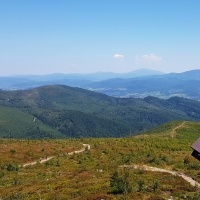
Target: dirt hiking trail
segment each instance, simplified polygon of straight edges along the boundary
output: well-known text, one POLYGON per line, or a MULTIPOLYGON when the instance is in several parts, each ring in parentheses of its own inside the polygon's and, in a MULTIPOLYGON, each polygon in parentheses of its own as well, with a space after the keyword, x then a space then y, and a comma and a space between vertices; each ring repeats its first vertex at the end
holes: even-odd
MULTIPOLYGON (((150 166, 146 165, 132 164, 134 165, 122 165, 118 167, 123 168, 131 168, 140 170, 156 172, 167 173, 171 174, 175 176, 178 176, 182 178, 193 186, 200 188, 200 183, 199 183, 190 177, 182 173, 176 171, 168 170, 160 168, 150 166)), ((44 163, 57 156, 49 156, 51 157, 43 158, 39 159, 39 160, 23 164, 22 167, 30 166, 35 165, 38 163, 44 163)), ((83 144, 84 148, 83 148, 79 150, 67 153, 65 154, 68 155, 78 154, 91 149, 91 146, 88 144, 83 144)), ((182 124, 174 128, 172 131, 173 134, 176 134, 176 130, 184 126, 185 122, 182 123, 182 124)))
POLYGON ((159 172, 163 173, 167 173, 172 174, 172 175, 181 177, 186 181, 189 183, 191 184, 189 185, 195 186, 200 188, 200 184, 196 181, 190 177, 182 173, 174 171, 164 169, 155 167, 153 167, 145 165, 138 165, 134 164, 136 165, 123 165, 119 167, 122 168, 130 168, 142 170, 147 171, 159 172))
MULTIPOLYGON (((36 165, 38 163, 44 163, 50 160, 55 157, 57 156, 50 156, 46 158, 40 158, 39 160, 23 164, 22 167, 30 166, 32 165, 36 165)), ((83 148, 79 150, 67 153, 66 154, 66 155, 70 155, 82 153, 83 152, 87 150, 85 149, 89 150, 90 149, 90 145, 88 144, 83 144, 84 148, 83 148)))
MULTIPOLYGON (((119 167, 124 168, 131 168, 147 171, 159 172, 163 173, 167 173, 171 174, 175 176, 178 176, 182 178, 189 183, 191 184, 189 185, 195 186, 199 188, 200 188, 200 183, 199 183, 190 177, 182 173, 170 170, 168 170, 160 168, 144 165, 139 165, 136 164, 132 165, 123 165, 119 167)), ((170 135, 173 139, 176 135, 177 130, 184 127, 186 122, 184 120, 184 122, 174 128, 170 131, 170 135)))
POLYGON ((185 121, 183 122, 179 125, 172 129, 170 133, 170 135, 173 139, 176 135, 176 131, 179 129, 180 129, 184 127, 186 122, 185 121))

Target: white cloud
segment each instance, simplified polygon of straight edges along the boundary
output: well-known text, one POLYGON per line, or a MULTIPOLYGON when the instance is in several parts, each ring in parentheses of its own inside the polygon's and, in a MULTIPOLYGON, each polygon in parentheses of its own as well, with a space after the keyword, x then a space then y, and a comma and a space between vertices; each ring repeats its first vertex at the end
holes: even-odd
POLYGON ((148 54, 142 55, 142 59, 146 61, 158 61, 162 60, 162 58, 152 53, 150 54, 148 54))
POLYGON ((113 58, 120 59, 124 58, 124 55, 120 54, 115 54, 114 53, 113 58))

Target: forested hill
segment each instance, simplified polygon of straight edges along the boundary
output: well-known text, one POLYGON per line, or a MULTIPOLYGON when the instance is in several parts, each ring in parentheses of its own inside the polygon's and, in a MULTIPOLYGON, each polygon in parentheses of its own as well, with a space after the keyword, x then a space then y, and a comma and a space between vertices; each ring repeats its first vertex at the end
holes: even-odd
POLYGON ((123 98, 116 98, 90 91, 61 85, 55 85, 51 86, 45 86, 29 90, 11 91, 0 91, 0 136, 3 137, 31 138, 70 137, 112 137, 125 136, 131 134, 135 134, 167 122, 174 120, 189 120, 196 121, 200 120, 200 103, 196 101, 177 97, 175 97, 165 100, 153 97, 147 97, 143 99, 123 98))

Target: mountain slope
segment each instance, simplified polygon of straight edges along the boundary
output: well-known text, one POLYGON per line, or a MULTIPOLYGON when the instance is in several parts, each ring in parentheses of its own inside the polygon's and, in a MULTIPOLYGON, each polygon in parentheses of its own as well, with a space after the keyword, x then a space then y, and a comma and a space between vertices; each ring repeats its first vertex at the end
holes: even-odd
POLYGON ((76 199, 74 200, 88 199, 92 200, 103 199, 111 200, 118 199, 132 199, 137 200, 146 199, 153 200, 180 199, 195 200, 199 198, 199 190, 198 185, 193 186, 180 176, 185 175, 200 183, 200 178, 199 174, 200 162, 192 157, 190 145, 199 137, 200 123, 183 121, 165 124, 150 132, 133 137, 119 138, 88 138, 64 140, 13 140, 0 139, 0 143, 3 148, 0 148, 1 160, 0 162, 1 166, 0 197, 2 200, 13 199, 45 199, 49 200, 54 199, 76 199), (77 151, 83 148, 83 144, 89 144, 91 149, 87 148, 85 153, 81 153, 74 155, 70 155, 66 153, 77 151), (120 190, 124 184, 129 185, 131 189, 126 193, 120 190), (26 163, 32 163, 37 160, 39 162, 33 166, 19 167, 26 163), (45 163, 39 163, 42 158, 50 158, 54 157, 45 163), (177 172, 171 174, 170 175, 169 171, 177 172))
POLYGON ((52 128, 45 124, 34 116, 29 113, 24 112, 21 110, 17 108, 13 108, 5 107, 0 106, 0 135, 1 137, 10 138, 57 138, 63 138, 63 135, 61 134, 56 130, 52 128))
MULTIPOLYGON (((16 114, 15 111, 17 108, 20 112, 30 116, 31 121, 35 118, 49 128, 49 132, 46 128, 45 133, 51 133, 54 129, 54 133, 64 137, 106 137, 123 136, 131 134, 136 134, 148 129, 173 120, 200 120, 200 102, 192 100, 176 97, 166 100, 153 97, 148 97, 144 99, 120 98, 115 98, 102 94, 82 89, 59 85, 52 86, 45 86, 29 90, 13 91, 0 91, 0 106, 12 110, 13 118, 16 114)), ((17 123, 13 123, 12 136, 15 137, 34 137, 27 134, 27 136, 16 134, 14 130, 17 123)), ((40 130, 34 129, 36 137, 40 137, 40 130)), ((25 122, 22 120, 18 123, 18 127, 22 127, 25 122)), ((5 136, 7 132, 2 131, 0 136, 5 136)), ((13 121, 17 120, 17 116, 13 121)))

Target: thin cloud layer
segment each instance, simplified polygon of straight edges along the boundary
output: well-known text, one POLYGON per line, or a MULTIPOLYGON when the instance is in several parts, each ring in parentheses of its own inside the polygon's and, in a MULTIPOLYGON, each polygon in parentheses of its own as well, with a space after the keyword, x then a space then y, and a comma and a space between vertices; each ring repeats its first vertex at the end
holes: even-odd
POLYGON ((124 58, 124 55, 120 54, 115 54, 114 53, 113 58, 120 59, 124 58))
POLYGON ((163 59, 161 57, 156 55, 152 53, 150 54, 148 54, 142 55, 142 59, 146 61, 160 61, 163 59))

